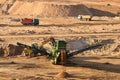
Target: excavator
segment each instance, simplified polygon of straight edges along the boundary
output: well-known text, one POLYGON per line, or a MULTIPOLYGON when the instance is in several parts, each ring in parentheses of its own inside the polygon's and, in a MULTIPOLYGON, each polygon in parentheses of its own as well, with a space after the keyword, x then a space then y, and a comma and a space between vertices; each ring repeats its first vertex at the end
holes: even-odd
POLYGON ((40 46, 39 46, 35 44, 33 44, 30 46, 28 46, 28 45, 17 42, 17 45, 24 47, 26 49, 24 51, 27 56, 33 57, 39 54, 39 52, 42 56, 43 55, 47 56, 48 60, 49 58, 53 64, 65 65, 67 63, 67 59, 84 51, 92 49, 97 48, 100 46, 105 45, 101 43, 93 45, 92 45, 84 49, 79 50, 71 53, 70 54, 68 50, 67 52, 67 45, 66 41, 62 40, 54 41, 56 40, 52 37, 48 38, 48 39, 43 41, 43 43, 42 41, 40 46), (51 48, 52 46, 51 52, 48 53, 46 49, 42 47, 44 46, 44 45, 48 43, 49 41, 51 44, 51 48))

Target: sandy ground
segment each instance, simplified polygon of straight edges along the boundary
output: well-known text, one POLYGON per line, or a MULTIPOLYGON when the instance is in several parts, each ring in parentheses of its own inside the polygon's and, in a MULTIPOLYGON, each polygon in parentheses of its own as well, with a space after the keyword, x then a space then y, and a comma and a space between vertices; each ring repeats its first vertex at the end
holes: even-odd
MULTIPOLYGON (((12 15, 1 15, 0 18, 0 46, 10 44, 16 44, 16 42, 20 42, 29 45, 33 43, 39 43, 45 39, 50 37, 52 36, 57 40, 64 40, 70 45, 69 50, 77 50, 82 49, 90 45, 91 45, 102 42, 105 45, 96 49, 89 50, 68 59, 68 63, 64 66, 60 65, 54 65, 44 56, 40 56, 32 58, 30 58, 20 55, 18 56, 0 57, 0 80, 120 80, 120 17, 109 17, 103 16, 101 17, 98 15, 93 17, 92 21, 82 21, 78 20, 76 16, 72 17, 41 17, 37 16, 40 20, 40 25, 36 26, 25 26, 20 23, 20 19, 26 17, 30 18, 34 18, 36 16, 32 15, 25 15, 27 16, 16 15, 10 14, 12 15), (64 78, 56 77, 56 75, 62 71, 66 71, 69 75, 68 77, 64 78)), ((65 1, 61 0, 55 1, 57 0, 50 0, 48 1, 57 5, 60 1, 60 3, 65 5, 69 3, 69 5, 75 3, 82 3, 86 5, 87 7, 91 8, 93 7, 97 9, 100 9, 106 12, 106 10, 112 12, 108 14, 114 13, 115 15, 119 10, 119 0, 107 0, 108 1, 100 0, 90 0, 92 1, 86 0, 67 0, 65 1), (109 3, 112 6, 105 6, 109 3)), ((6 0, 0 0, 1 2, 0 3, 2 3, 6 0)), ((39 0, 44 3, 43 1, 47 1, 49 0, 39 0)), ((29 1, 28 6, 32 5, 29 1)), ((15 7, 14 6, 12 10, 13 13, 15 7)), ((23 4, 21 10, 25 5, 26 4, 23 4)), ((19 13, 20 9, 15 13, 19 13)), ((61 6, 55 5, 56 6, 59 8, 61 6)), ((94 14, 98 13, 95 10, 94 14)))
POLYGON ((72 19, 56 18, 56 20, 49 18, 44 18, 42 19, 41 20, 41 25, 37 26, 24 26, 22 25, 18 22, 11 21, 11 22, 10 26, 9 24, 1 25, 0 28, 0 44, 10 44, 8 43, 16 44, 16 42, 19 42, 24 43, 29 45, 33 43, 34 42, 40 43, 41 40, 42 42, 44 38, 47 38, 51 36, 55 37, 56 40, 65 40, 73 47, 69 50, 75 49, 80 50, 78 49, 83 48, 88 45, 98 43, 102 41, 106 44, 104 46, 94 50, 89 50, 75 56, 69 59, 68 58, 68 62, 66 66, 57 65, 53 65, 45 56, 40 56, 32 58, 31 58, 20 56, 0 58, 0 79, 3 80, 15 80, 13 79, 20 80, 119 80, 120 78, 120 67, 119 69, 120 63, 119 65, 120 60, 120 56, 119 51, 120 53, 120 46, 119 48, 120 42, 120 36, 119 32, 120 28, 120 25, 118 20, 114 21, 110 20, 106 21, 92 21, 88 22, 84 21, 80 21, 76 19, 72 19), (56 77, 56 75, 62 71, 66 71, 70 75, 68 77, 64 78, 56 77), (69 42, 73 41, 75 43, 69 43, 69 42), (77 21, 77 25, 75 24, 77 21))
POLYGON ((13 79, 20 80, 119 80, 120 78, 120 70, 119 61, 120 57, 102 56, 77 56, 69 59, 69 62, 67 66, 53 65, 51 64, 49 60, 48 61, 45 57, 39 56, 41 57, 29 58, 23 57, 17 56, 19 57, 15 57, 1 58, 0 61, 0 79, 3 80, 15 80, 13 79), (65 72, 69 73, 69 77, 64 78, 54 77, 59 73, 63 71, 67 71, 65 72))

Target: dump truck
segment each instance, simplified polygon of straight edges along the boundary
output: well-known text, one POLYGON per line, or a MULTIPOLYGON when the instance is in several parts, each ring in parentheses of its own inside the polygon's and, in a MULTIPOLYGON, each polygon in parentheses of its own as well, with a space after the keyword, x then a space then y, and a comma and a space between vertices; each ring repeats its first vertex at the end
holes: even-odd
POLYGON ((90 15, 78 15, 78 19, 81 20, 91 21, 92 20, 92 16, 90 15))
POLYGON ((53 64, 57 64, 64 65, 67 63, 67 59, 68 59, 73 56, 79 54, 84 51, 96 48, 103 45, 102 43, 97 44, 93 45, 90 46, 84 49, 79 50, 71 53, 68 52, 71 52, 67 50, 67 42, 63 40, 54 41, 56 40, 54 38, 50 38, 47 40, 43 41, 43 43, 41 47, 41 45, 39 46, 34 47, 36 46, 34 45, 30 46, 20 43, 16 43, 20 46, 24 46, 22 47, 27 48, 26 53, 28 53, 33 56, 34 55, 38 54, 39 53, 43 53, 41 54, 47 56, 48 60, 49 58, 53 64), (48 53, 45 48, 42 47, 44 44, 48 43, 50 40, 51 44, 51 48, 52 46, 51 50, 52 51, 48 53))
POLYGON ((21 23, 24 25, 39 25, 39 19, 35 19, 27 18, 23 18, 22 20, 21 18, 21 23))

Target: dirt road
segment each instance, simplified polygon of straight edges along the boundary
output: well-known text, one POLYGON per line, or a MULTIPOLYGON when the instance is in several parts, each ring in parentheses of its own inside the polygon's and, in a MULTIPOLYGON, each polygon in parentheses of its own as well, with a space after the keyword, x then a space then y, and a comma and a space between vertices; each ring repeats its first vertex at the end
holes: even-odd
POLYGON ((74 34, 51 34, 37 35, 14 35, 4 36, 0 36, 0 38, 18 38, 31 37, 33 38, 38 37, 42 37, 40 38, 45 37, 74 37, 87 36, 120 36, 120 32, 112 32, 114 33, 110 32, 111 33, 108 32, 106 33, 88 33, 74 34))

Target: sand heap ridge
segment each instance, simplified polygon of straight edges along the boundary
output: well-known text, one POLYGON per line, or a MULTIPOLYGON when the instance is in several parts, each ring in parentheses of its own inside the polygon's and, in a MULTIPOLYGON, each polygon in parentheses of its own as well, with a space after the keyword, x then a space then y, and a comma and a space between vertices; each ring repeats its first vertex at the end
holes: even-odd
POLYGON ((36 1, 31 2, 29 1, 16 1, 12 7, 10 8, 8 12, 11 14, 16 15, 28 15, 33 16, 48 17, 58 17, 73 16, 71 17, 76 16, 80 14, 90 14, 91 16, 91 13, 86 6, 82 5, 83 4, 76 5, 60 4, 52 3, 48 3, 36 1), (31 11, 32 9, 32 13, 31 11))

